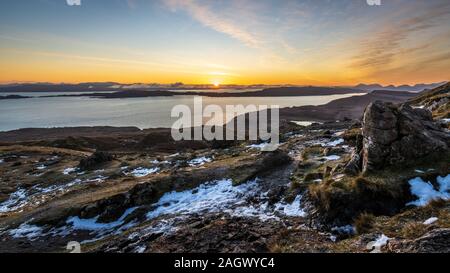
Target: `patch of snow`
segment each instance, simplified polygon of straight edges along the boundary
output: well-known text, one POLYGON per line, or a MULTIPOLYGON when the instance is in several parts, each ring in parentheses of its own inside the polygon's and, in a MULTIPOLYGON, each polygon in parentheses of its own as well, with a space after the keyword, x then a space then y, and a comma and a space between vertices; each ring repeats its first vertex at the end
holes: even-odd
POLYGON ((192 167, 199 166, 205 165, 204 164, 212 162, 212 159, 210 158, 204 157, 200 157, 198 158, 193 159, 189 161, 188 160, 188 164, 192 167))
POLYGON ((417 169, 414 171, 417 173, 426 173, 424 171, 417 169))
POLYGON ((334 147, 341 144, 345 142, 345 140, 341 138, 339 139, 337 139, 337 140, 326 143, 322 143, 321 146, 324 147, 334 147))
POLYGON ((290 121, 293 123, 300 126, 304 126, 306 127, 311 125, 316 122, 308 121, 290 121))
POLYGON ((430 225, 434 223, 439 220, 437 217, 432 217, 423 222, 424 225, 430 225))
POLYGON ((175 225, 175 221, 180 220, 182 220, 181 221, 185 219, 184 217, 177 217, 175 218, 163 219, 159 219, 150 225, 151 226, 146 227, 142 230, 134 232, 130 235, 129 234, 128 239, 133 240, 136 238, 146 236, 153 234, 164 234, 162 235, 170 234, 178 230, 178 229, 175 225))
POLYGON ((301 208, 300 203, 301 205, 301 195, 298 195, 295 199, 292 204, 286 204, 280 203, 276 204, 276 209, 279 210, 281 209, 282 213, 287 216, 294 217, 294 216, 299 217, 304 217, 306 216, 306 212, 302 209, 301 208))
POLYGON ((162 161, 160 161, 156 159, 155 160, 151 160, 150 163, 153 164, 157 165, 162 164, 171 164, 171 162, 166 160, 162 161))
POLYGON ((323 181, 323 179, 317 179, 313 180, 313 182, 319 183, 323 181))
POLYGON ((446 123, 450 123, 450 118, 444 118, 446 119, 441 119, 441 122, 446 123))
POLYGON ((0 164, 3 163, 4 163, 4 159, 0 159, 0 164))
POLYGON ((246 148, 258 150, 263 151, 272 151, 276 150, 279 145, 271 143, 262 143, 258 144, 254 144, 246 146, 246 148))
POLYGON ((387 237, 386 235, 382 234, 377 239, 371 246, 372 247, 376 250, 376 249, 380 249, 385 246, 386 246, 388 242, 391 238, 387 237))
POLYGON ((77 230, 86 230, 91 231, 108 230, 113 229, 124 224, 124 221, 126 217, 127 217, 133 212, 137 209, 137 207, 133 207, 126 210, 122 216, 117 220, 113 222, 107 223, 97 223, 99 216, 93 218, 87 219, 81 219, 77 216, 73 217, 70 217, 66 222, 67 224, 71 226, 72 229, 77 230))
POLYGON ((101 175, 87 180, 76 179, 72 181, 65 184, 59 184, 43 187, 40 185, 36 185, 28 190, 23 189, 19 189, 15 192, 10 195, 9 199, 0 204, 0 213, 6 213, 18 211, 28 205, 37 206, 56 196, 56 195, 63 194, 69 192, 72 187, 85 183, 97 183, 102 182, 108 178, 101 175))
POLYGON ((260 194, 257 179, 234 187, 231 179, 224 179, 224 180, 216 181, 203 184, 192 190, 188 190, 180 192, 171 192, 164 194, 154 206, 154 210, 147 213, 147 219, 153 219, 163 215, 184 215, 199 214, 207 212, 211 212, 215 213, 220 212, 226 213, 232 216, 243 217, 256 217, 263 221, 270 219, 279 219, 277 215, 302 217, 306 214, 300 209, 300 195, 291 205, 281 202, 273 206, 269 206, 265 194, 260 194), (262 201, 257 204, 248 204, 247 199, 259 199, 262 201))
POLYGON ((146 246, 137 246, 134 251, 134 253, 136 253, 141 254, 145 252, 147 248, 146 246))
POLYGON ((10 195, 9 199, 0 204, 0 213, 4 213, 8 212, 15 211, 23 207, 27 204, 27 198, 28 200, 27 191, 24 189, 18 189, 18 190, 10 195))
POLYGON ((43 170, 47 168, 45 165, 40 165, 35 168, 38 170, 43 170))
POLYGON ((41 236, 43 232, 42 228, 35 225, 29 225, 26 221, 26 223, 21 224, 18 228, 12 229, 8 231, 9 235, 13 237, 14 238, 26 238, 31 241, 35 240, 37 237, 41 236))
POLYGON ((158 168, 146 168, 140 167, 138 168, 137 168, 132 171, 131 172, 132 175, 138 178, 144 177, 149 175, 152 174, 159 172, 160 169, 158 168))
POLYGON ((437 177, 437 181, 439 185, 439 190, 436 190, 433 185, 429 182, 425 182, 419 177, 410 180, 409 183, 411 187, 411 194, 419 198, 418 200, 411 202, 407 203, 407 205, 421 206, 425 206, 432 200, 438 199, 442 199, 446 200, 450 199, 449 188, 450 190, 450 174, 445 177, 437 177))
POLYGON ((64 175, 68 175, 78 170, 77 168, 72 168, 71 167, 64 169, 63 172, 64 175))
POLYGON ((335 161, 340 159, 341 157, 337 155, 329 155, 331 156, 327 156, 321 157, 324 159, 328 161, 335 161))

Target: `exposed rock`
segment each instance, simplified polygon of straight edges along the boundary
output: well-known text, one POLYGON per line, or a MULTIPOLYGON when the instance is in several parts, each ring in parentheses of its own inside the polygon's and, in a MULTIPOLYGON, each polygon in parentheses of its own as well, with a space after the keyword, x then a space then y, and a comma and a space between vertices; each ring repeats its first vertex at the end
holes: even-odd
POLYGON ((356 152, 355 150, 352 154, 351 160, 348 162, 344 168, 344 173, 347 174, 352 175, 356 175, 360 173, 362 169, 362 161, 361 152, 356 152))
POLYGON ((434 123, 430 111, 423 109, 414 109, 407 105, 396 106, 390 103, 385 103, 377 101, 369 105, 365 112, 363 122, 363 147, 362 170, 363 172, 379 170, 389 166, 412 165, 423 159, 430 157, 440 157, 444 154, 449 152, 450 142, 450 135, 434 123))
POLYGON ((413 240, 396 240, 388 243, 388 247, 390 251, 395 252, 420 253, 450 253, 450 228, 442 228, 433 230, 427 233, 421 237, 413 240))
POLYGON ((78 167, 82 170, 91 170, 106 162, 112 161, 114 157, 110 154, 106 152, 100 152, 98 151, 93 154, 87 158, 81 159, 78 167))

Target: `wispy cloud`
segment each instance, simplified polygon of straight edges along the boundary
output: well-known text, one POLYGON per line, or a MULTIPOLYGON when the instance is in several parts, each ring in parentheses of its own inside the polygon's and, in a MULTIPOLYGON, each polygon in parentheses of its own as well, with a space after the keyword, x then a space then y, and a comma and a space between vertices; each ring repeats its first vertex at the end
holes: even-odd
POLYGON ((209 1, 204 4, 194 0, 164 0, 164 3, 173 11, 182 10, 186 12, 196 20, 205 26, 215 30, 216 31, 226 34, 242 42, 248 46, 255 48, 260 48, 262 43, 262 42, 255 34, 250 32, 237 24, 215 12, 211 6, 206 3, 213 3, 213 1, 209 1))
POLYGON ((420 32, 427 31, 440 26, 441 19, 446 18, 450 15, 450 3, 446 1, 445 2, 423 11, 420 15, 398 20, 398 18, 386 21, 386 23, 380 26, 373 32, 367 34, 367 37, 357 43, 359 48, 358 52, 354 57, 351 63, 351 67, 359 69, 373 69, 371 70, 387 69, 395 60, 399 56, 416 52, 430 47, 430 44, 426 42, 420 45, 413 43, 413 47, 408 46, 407 41, 420 32))

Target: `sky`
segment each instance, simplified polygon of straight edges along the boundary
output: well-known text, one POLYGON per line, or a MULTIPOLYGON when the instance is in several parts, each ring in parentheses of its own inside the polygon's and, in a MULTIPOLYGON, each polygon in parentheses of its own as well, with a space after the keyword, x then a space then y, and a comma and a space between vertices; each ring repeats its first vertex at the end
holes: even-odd
POLYGON ((430 83, 450 80, 450 0, 381 0, 381 5, 369 5, 366 0, 81 0, 81 5, 68 5, 67 0, 2 0, 0 11, 0 82, 64 82, 68 83, 112 81, 126 83, 166 83, 181 82, 193 84, 285 84, 308 85, 352 85, 360 83, 401 84, 430 83))

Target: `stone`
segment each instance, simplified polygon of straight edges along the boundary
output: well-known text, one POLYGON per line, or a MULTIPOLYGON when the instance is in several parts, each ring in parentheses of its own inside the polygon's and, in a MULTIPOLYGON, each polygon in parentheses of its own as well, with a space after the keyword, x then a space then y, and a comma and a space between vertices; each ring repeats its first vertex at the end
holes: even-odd
POLYGON ((97 151, 87 158, 81 159, 78 167, 82 170, 91 170, 102 164, 113 160, 113 156, 110 154, 106 152, 97 151))
MULTIPOLYGON (((412 165, 419 160, 432 156, 438 157, 445 153, 449 153, 450 141, 450 135, 441 128, 438 124, 434 123, 431 113, 425 109, 414 109, 406 104, 398 106, 391 103, 385 103, 377 101, 368 106, 364 114, 363 125, 362 171, 367 172, 379 170, 389 166, 399 166, 412 165)), ((348 165, 347 172, 354 173, 359 165, 358 156, 356 153, 348 165)))
POLYGON ((394 252, 419 253, 450 253, 450 228, 441 228, 439 229, 435 229, 416 239, 410 240, 395 240, 388 243, 388 247, 389 251, 394 252))

